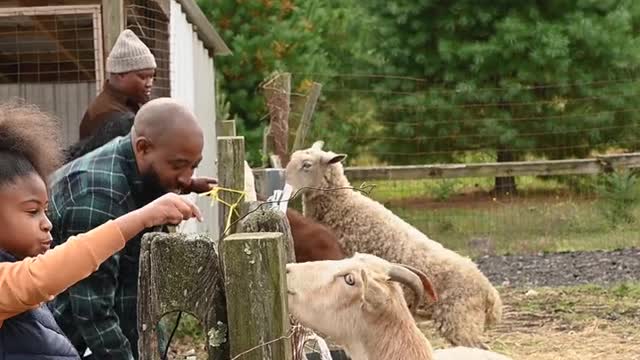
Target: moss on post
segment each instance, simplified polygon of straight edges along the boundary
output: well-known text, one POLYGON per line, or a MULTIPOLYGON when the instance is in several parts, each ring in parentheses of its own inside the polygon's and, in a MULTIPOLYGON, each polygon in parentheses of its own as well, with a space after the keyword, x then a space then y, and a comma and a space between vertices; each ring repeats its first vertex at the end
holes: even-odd
POLYGON ((221 273, 215 244, 208 235, 188 235, 180 233, 148 233, 143 236, 140 258, 140 268, 138 286, 138 308, 139 356, 141 360, 159 359, 158 353, 156 325, 165 314, 177 311, 189 312, 199 320, 205 333, 209 335, 209 359, 219 360, 228 359, 228 343, 220 330, 226 328, 226 305, 223 286, 223 277, 221 273))
POLYGON ((257 202, 249 206, 257 209, 243 219, 240 223, 240 231, 250 233, 278 232, 283 234, 283 240, 287 263, 291 263, 295 262, 295 254, 293 240, 289 223, 285 214, 278 210, 270 208, 268 204, 261 205, 257 202))
POLYGON ((287 295, 285 269, 286 260, 282 233, 237 233, 226 238, 223 250, 223 263, 227 301, 227 311, 229 323, 229 335, 231 358, 243 354, 239 359, 246 360, 256 360, 269 359, 290 360, 292 355, 290 340, 287 336, 290 328, 287 306, 287 295))

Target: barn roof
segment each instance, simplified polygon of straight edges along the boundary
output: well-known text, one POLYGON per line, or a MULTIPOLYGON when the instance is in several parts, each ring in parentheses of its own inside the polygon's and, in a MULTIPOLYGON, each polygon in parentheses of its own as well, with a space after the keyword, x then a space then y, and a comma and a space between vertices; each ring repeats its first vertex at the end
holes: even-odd
POLYGON ((195 0, 176 0, 181 6, 187 17, 188 21, 192 24, 200 39, 202 40, 205 47, 216 55, 231 55, 231 51, 216 30, 203 13, 197 4, 195 0))

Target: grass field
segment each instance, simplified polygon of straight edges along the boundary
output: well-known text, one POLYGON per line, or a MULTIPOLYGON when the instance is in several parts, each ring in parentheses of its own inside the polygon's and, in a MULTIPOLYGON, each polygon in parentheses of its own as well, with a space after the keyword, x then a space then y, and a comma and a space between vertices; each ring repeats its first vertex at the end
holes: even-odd
MULTIPOLYGON (((556 181, 544 181, 531 177, 520 177, 518 181, 519 190, 517 195, 494 197, 490 194, 492 179, 429 180, 415 181, 373 181, 368 183, 376 186, 369 196, 383 203, 398 215, 444 245, 465 255, 474 256, 485 254, 516 254, 584 250, 613 249, 640 245, 636 222, 621 221, 614 223, 602 212, 606 207, 591 188, 583 184, 579 191, 556 181)), ((640 217, 640 206, 634 205, 629 211, 634 219, 640 217)))

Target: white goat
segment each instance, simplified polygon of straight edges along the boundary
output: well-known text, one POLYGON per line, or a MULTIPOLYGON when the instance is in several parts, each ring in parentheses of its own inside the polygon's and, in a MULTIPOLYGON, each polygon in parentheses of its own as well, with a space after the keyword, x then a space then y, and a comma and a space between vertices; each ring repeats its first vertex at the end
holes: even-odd
POLYGON ((502 302, 497 291, 471 260, 443 247, 375 201, 357 191, 349 189, 351 185, 345 176, 341 162, 347 156, 322 150, 322 141, 315 143, 311 148, 294 152, 286 169, 286 181, 297 191, 302 189, 303 197, 304 215, 330 227, 336 235, 347 257, 357 252, 373 254, 391 262, 411 265, 428 274, 433 281, 441 300, 426 307, 426 313, 434 322, 438 331, 453 345, 483 347, 480 337, 486 326, 497 323, 501 317, 502 302), (342 190, 323 191, 322 189, 347 188, 342 190))
POLYGON ((356 253, 352 258, 340 260, 332 260, 287 264, 287 279, 289 311, 301 324, 313 330, 343 348, 352 360, 510 360, 505 356, 481 349, 460 347, 438 350, 434 353, 429 342, 417 326, 408 307, 402 290, 397 282, 407 285, 415 294, 414 304, 424 301, 424 289, 436 298, 430 283, 426 276, 418 270, 398 264, 394 264, 372 255, 356 253))

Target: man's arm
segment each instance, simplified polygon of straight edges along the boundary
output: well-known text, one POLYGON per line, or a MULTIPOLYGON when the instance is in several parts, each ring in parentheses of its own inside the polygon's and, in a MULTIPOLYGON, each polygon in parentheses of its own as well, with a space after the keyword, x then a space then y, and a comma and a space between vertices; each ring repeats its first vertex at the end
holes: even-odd
MULTIPOLYGON (((131 349, 131 345, 119 325, 119 319, 114 309, 115 297, 118 286, 120 254, 116 253, 100 265, 98 270, 85 279, 70 287, 68 291, 74 322, 88 347, 90 348, 96 359, 116 359, 129 360, 134 358, 131 349)), ((124 209, 116 204, 107 196, 102 196, 95 194, 88 194, 78 199, 66 208, 61 231, 64 240, 71 236, 88 231, 106 222, 124 214, 124 209)))

